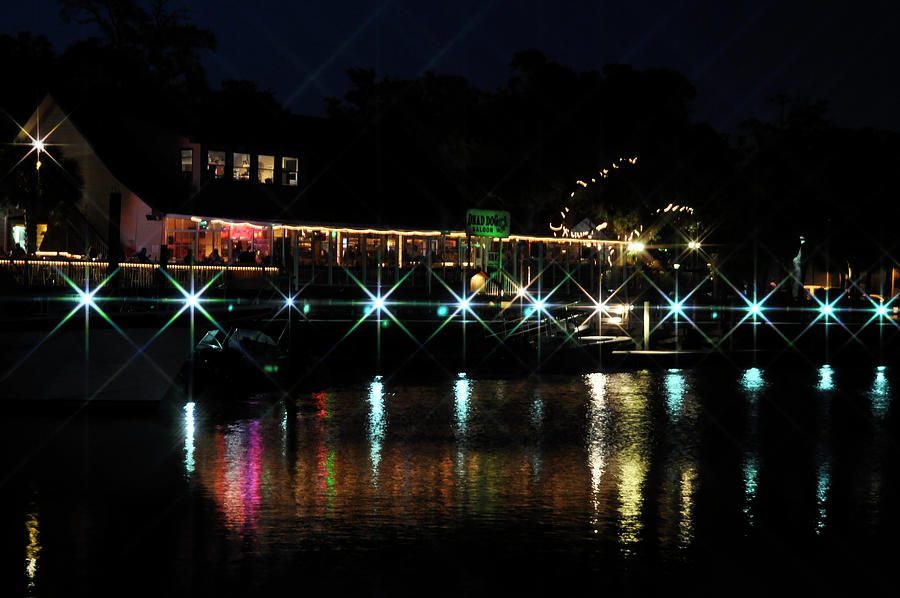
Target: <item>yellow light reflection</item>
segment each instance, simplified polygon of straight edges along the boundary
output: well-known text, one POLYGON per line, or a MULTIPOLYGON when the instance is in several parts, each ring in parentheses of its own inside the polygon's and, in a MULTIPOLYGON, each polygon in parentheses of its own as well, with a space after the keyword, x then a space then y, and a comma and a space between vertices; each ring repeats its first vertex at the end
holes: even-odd
POLYGON ((31 512, 26 517, 25 524, 28 537, 28 542, 25 553, 25 572, 28 588, 33 589, 35 585, 35 580, 37 575, 39 555, 41 550, 38 518, 36 512, 31 512))
POLYGON ((606 446, 604 430, 604 424, 606 417, 606 405, 605 392, 607 380, 607 376, 599 372, 585 376, 590 393, 590 400, 588 410, 587 460, 591 478, 591 499, 592 515, 591 522, 594 533, 599 533, 601 505, 600 496, 600 485, 606 466, 606 446))
POLYGON ((639 542, 642 525, 641 517, 643 504, 643 485, 648 467, 639 454, 630 450, 628 454, 623 455, 619 476, 620 480, 619 491, 620 504, 619 511, 620 528, 619 539, 624 553, 632 555, 634 546, 639 542))
POLYGON ((694 535, 694 524, 693 519, 694 503, 693 499, 695 491, 697 476, 696 468, 692 465, 681 472, 680 489, 681 506, 679 526, 679 547, 686 548, 692 543, 694 535))
POLYGON ((644 484, 649 468, 649 411, 646 393, 650 385, 646 377, 637 374, 622 377, 622 383, 617 385, 621 396, 617 411, 620 419, 617 435, 629 442, 619 454, 619 540, 623 554, 630 555, 635 554, 635 546, 640 540, 640 536, 643 528, 642 517, 644 502, 644 484))

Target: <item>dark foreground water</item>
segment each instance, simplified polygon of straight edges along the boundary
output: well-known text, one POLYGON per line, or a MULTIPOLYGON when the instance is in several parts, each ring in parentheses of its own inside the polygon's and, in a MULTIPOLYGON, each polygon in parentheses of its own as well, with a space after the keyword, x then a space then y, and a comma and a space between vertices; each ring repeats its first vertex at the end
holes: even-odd
POLYGON ((498 380, 455 379, 421 385, 377 378, 363 385, 299 395, 289 403, 266 397, 227 405, 190 403, 157 410, 96 408, 77 415, 21 410, 4 417, 0 479, 0 595, 362 595, 640 595, 688 590, 717 595, 762 595, 787 589, 813 596, 896 590, 900 465, 894 391, 900 388, 900 371, 895 367, 768 369, 726 368, 616 372, 550 379, 498 380))

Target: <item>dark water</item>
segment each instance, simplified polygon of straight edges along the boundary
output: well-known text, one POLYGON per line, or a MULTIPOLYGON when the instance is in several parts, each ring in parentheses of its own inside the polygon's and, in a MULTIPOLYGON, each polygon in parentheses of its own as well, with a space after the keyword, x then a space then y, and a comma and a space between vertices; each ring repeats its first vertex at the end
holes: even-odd
POLYGON ((473 380, 465 377, 423 385, 378 379, 362 385, 300 395, 288 403, 264 396, 230 405, 192 403, 159 410, 92 409, 79 414, 20 412, 5 417, 0 496, 3 595, 142 594, 165 595, 563 595, 587 588, 594 594, 639 595, 687 590, 708 594, 759 594, 789 589, 808 595, 864 592, 887 586, 895 580, 899 502, 895 389, 900 388, 898 368, 809 368, 805 370, 734 368, 638 371, 526 380, 473 380))

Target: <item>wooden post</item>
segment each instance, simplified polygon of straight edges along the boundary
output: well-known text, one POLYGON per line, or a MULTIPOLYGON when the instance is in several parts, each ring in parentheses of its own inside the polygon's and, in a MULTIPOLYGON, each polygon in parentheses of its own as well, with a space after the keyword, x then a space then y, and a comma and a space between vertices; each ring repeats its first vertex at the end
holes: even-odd
POLYGON ((643 350, 649 350, 650 326, 650 302, 645 300, 643 311, 643 350))
POLYGON ((327 274, 327 281, 329 286, 333 285, 333 276, 334 254, 334 236, 330 231, 326 232, 327 238, 327 263, 328 267, 327 274))
POLYGON ((364 286, 368 285, 367 284, 367 257, 368 259, 367 250, 367 235, 363 234, 361 237, 361 245, 359 249, 360 256, 361 270, 361 279, 364 286))
POLYGON ((425 237, 426 249, 426 286, 427 294, 430 295, 431 293, 432 253, 432 237, 425 237))
POLYGON ((400 268, 402 252, 402 235, 397 235, 397 242, 394 254, 394 284, 398 283, 400 279, 400 268))
POLYGON ((376 253, 376 274, 376 284, 380 293, 380 289, 382 278, 382 271, 383 267, 382 260, 382 250, 384 238, 379 234, 376 253))

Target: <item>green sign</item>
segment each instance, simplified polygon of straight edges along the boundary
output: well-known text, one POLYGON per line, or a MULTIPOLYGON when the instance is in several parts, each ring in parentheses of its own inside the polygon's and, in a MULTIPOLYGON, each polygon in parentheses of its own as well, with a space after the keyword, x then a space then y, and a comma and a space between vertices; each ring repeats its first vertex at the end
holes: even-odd
POLYGON ((466 221, 466 233, 473 236, 494 237, 508 237, 510 229, 510 217, 509 212, 505 211, 473 209, 467 210, 466 221))

